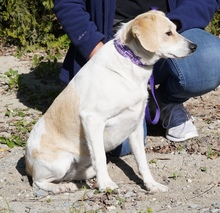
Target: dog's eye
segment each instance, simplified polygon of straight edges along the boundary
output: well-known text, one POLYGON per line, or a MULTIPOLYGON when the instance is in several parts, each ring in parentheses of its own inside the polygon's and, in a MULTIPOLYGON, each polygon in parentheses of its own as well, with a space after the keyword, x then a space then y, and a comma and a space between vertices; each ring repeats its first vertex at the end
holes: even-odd
POLYGON ((167 34, 165 35, 172 36, 172 32, 170 31, 169 31, 165 33, 167 34))

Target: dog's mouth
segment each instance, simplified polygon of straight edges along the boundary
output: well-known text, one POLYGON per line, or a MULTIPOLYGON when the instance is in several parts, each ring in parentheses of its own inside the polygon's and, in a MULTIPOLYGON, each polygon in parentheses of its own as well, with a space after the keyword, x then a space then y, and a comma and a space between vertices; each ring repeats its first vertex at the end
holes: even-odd
POLYGON ((168 54, 169 56, 169 58, 180 58, 174 54, 170 53, 168 54))
POLYGON ((173 53, 169 53, 164 56, 164 58, 180 58, 178 59, 183 58, 184 58, 193 53, 192 51, 189 51, 187 54, 179 55, 173 53))
POLYGON ((180 57, 172 53, 167 53, 166 55, 162 55, 159 57, 164 58, 182 58, 185 56, 181 57, 180 57))

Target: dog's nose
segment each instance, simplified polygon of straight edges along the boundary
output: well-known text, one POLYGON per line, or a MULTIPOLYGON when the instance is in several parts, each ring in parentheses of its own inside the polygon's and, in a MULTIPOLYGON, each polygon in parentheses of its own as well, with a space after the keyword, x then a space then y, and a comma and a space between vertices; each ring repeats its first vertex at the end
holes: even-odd
POLYGON ((193 43, 190 43, 189 46, 190 50, 193 52, 197 49, 197 45, 193 43))

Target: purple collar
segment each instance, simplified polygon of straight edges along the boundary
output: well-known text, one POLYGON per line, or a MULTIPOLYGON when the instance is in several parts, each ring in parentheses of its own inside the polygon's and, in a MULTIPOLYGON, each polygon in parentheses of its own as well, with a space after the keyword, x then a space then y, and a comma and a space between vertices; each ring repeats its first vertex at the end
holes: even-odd
POLYGON ((120 42, 119 39, 115 39, 114 42, 115 47, 120 54, 125 57, 130 59, 132 62, 138 66, 142 66, 140 67, 147 66, 141 62, 140 57, 136 56, 132 50, 128 47, 120 42))

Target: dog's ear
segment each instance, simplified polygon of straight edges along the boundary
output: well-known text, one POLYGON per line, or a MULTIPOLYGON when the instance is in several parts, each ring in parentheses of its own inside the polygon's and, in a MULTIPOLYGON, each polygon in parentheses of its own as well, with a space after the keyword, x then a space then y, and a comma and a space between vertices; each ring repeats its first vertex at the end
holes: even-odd
POLYGON ((134 21, 129 21, 131 22, 125 23, 122 25, 122 30, 118 31, 117 33, 121 40, 121 42, 125 44, 130 42, 133 38, 132 27, 132 22, 134 21))
POLYGON ((153 14, 149 14, 145 16, 141 16, 135 20, 134 21, 132 28, 132 31, 133 37, 137 38, 144 49, 151 52, 156 52, 159 46, 158 41, 158 34, 156 24, 156 16, 153 14))

